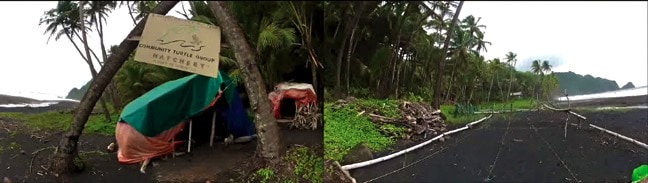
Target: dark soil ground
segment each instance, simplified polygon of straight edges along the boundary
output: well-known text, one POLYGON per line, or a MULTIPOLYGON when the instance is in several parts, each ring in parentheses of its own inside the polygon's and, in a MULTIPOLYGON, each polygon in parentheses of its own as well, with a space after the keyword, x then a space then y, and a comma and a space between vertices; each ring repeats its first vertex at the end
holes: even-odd
MULTIPOLYGON (((204 182, 208 180, 218 182, 231 182, 239 179, 242 174, 250 172, 250 168, 256 168, 257 159, 253 158, 256 147, 256 141, 226 146, 220 142, 214 144, 213 149, 207 144, 192 146, 192 153, 174 158, 161 159, 153 160, 147 169, 147 174, 139 173, 139 164, 131 165, 118 164, 116 153, 108 153, 106 149, 107 145, 114 141, 114 136, 110 136, 90 134, 84 134, 80 139, 79 145, 80 155, 84 159, 85 167, 83 172, 71 176, 73 182, 204 182)), ((58 182, 58 178, 47 173, 49 168, 49 157, 54 151, 62 136, 62 132, 38 133, 34 134, 25 130, 20 121, 0 118, 0 178, 7 177, 13 182, 58 182)), ((311 147, 323 152, 323 129, 311 131, 290 129, 286 126, 280 126, 283 143, 287 146, 301 145, 311 147)), ((77 105, 72 102, 62 102, 57 105, 35 108, 24 107, 18 108, 0 108, 0 112, 13 112, 34 113, 55 110, 68 110, 77 105)))
MULTIPOLYGON (((648 137, 648 109, 634 109, 629 111, 580 113, 589 118, 587 122, 583 122, 582 128, 578 129, 574 126, 569 126, 566 139, 564 135, 564 123, 567 117, 566 113, 548 111, 512 113, 510 117, 497 116, 486 121, 475 129, 464 131, 443 142, 437 142, 393 159, 377 164, 351 171, 352 175, 360 182, 372 181, 377 182, 552 182, 629 182, 633 169, 648 162, 648 150, 587 127, 588 122, 644 142, 648 137)), ((572 116, 568 119, 576 124, 577 119, 572 116)), ((401 144, 398 149, 409 147, 401 144)))

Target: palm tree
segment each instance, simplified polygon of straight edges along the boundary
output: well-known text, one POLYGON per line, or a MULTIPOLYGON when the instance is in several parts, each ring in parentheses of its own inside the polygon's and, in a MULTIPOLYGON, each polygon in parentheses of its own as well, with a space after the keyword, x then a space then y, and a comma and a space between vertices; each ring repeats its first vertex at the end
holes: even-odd
MULTIPOLYGON (((100 66, 103 66, 103 61, 107 60, 107 52, 104 41, 104 33, 103 26, 107 17, 109 13, 117 7, 117 2, 113 1, 89 1, 89 9, 85 12, 90 16, 89 27, 91 27, 94 25, 100 40, 101 51, 102 57, 102 61, 98 61, 100 66)), ((115 83, 113 81, 108 87, 107 94, 112 100, 116 112, 120 112, 122 107, 122 103, 118 93, 115 87, 115 83)))
MULTIPOLYGON (((544 76, 548 76, 547 74, 551 73, 552 67, 547 60, 543 60, 541 66, 541 72, 545 73, 544 74, 544 76)), ((544 85, 543 84, 543 90, 545 95, 548 100, 549 97, 549 90, 548 92, 544 85)))
POLYGON ((507 103, 509 101, 509 97, 511 92, 511 87, 513 79, 513 74, 515 71, 515 67, 517 60, 516 58, 517 56, 518 55, 512 52, 508 52, 506 55, 506 57, 507 63, 513 67, 512 68, 509 80, 509 86, 507 92, 506 99, 507 103), (511 65, 511 62, 513 62, 513 64, 511 65))
POLYGON ((539 80, 540 80, 539 84, 540 85, 536 84, 536 100, 539 100, 538 97, 541 90, 542 86, 543 79, 542 78, 543 74, 542 65, 540 60, 535 60, 533 61, 532 62, 531 69, 532 73, 533 73, 539 76, 539 80))
MULTIPOLYGON (((90 50, 85 40, 80 38, 77 33, 79 30, 83 32, 84 36, 88 28, 85 28, 82 14, 82 8, 79 7, 79 4, 69 1, 59 1, 56 8, 46 11, 41 19, 40 18, 39 26, 44 24, 47 25, 45 32, 45 35, 49 33, 48 42, 54 35, 56 42, 61 36, 65 35, 88 65, 94 80, 96 73, 90 54, 90 50), (74 40, 74 35, 81 40, 85 44, 86 54, 82 53, 79 47, 74 40), (58 30, 60 26, 62 29, 58 30)), ((100 102, 105 116, 108 121, 112 121, 105 100, 102 98, 100 102)))
MULTIPOLYGON (((83 130, 94 107, 109 83, 125 61, 126 61, 133 50, 137 47, 137 43, 124 39, 115 53, 111 54, 109 58, 107 59, 103 68, 97 75, 86 93, 80 103, 77 111, 74 116, 70 131, 65 133, 59 144, 58 151, 56 151, 52 158, 52 170, 59 174, 71 173, 78 169, 74 161, 78 156, 78 142, 83 130)), ((179 1, 164 1, 154 8, 152 12, 158 14, 165 14, 173 8, 179 1)), ((127 37, 131 37, 142 34, 145 22, 140 22, 129 34, 127 37)))

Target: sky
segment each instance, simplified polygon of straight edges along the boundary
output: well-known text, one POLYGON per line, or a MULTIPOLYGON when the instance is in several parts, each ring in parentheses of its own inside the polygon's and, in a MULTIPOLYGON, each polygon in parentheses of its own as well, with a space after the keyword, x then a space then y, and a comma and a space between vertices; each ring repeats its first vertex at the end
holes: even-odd
MULTIPOLYGON (((484 2, 466 1, 461 12, 461 18, 471 14, 477 17, 483 17, 479 23, 487 26, 484 39, 493 43, 484 54, 487 59, 502 58, 509 51, 517 53, 518 57, 517 69, 528 70, 530 61, 535 59, 548 60, 557 72, 572 71, 582 75, 587 74, 617 81, 620 86, 630 81, 637 86, 646 86, 648 73, 647 2, 484 2)), ((2 31, 0 49, 4 53, 0 57, 0 93, 11 91, 25 91, 64 96, 74 87, 80 87, 91 78, 88 67, 71 43, 64 37, 57 41, 53 39, 47 42, 48 35, 44 35, 45 27, 37 25, 44 12, 56 6, 56 2, 34 1, 32 2, 0 2, 0 16, 4 25, 11 27, 2 31)), ((120 8, 111 13, 104 28, 106 47, 119 44, 134 26, 126 8, 120 8)), ((97 34, 92 32, 87 35, 92 48, 99 54, 99 43, 97 34)), ((179 3, 168 15, 180 17, 176 10, 182 10, 179 3)))
POLYGON ((504 58, 509 51, 517 54, 518 61, 515 67, 519 70, 530 70, 531 61, 536 59, 547 60, 554 66, 553 71, 558 72, 572 71, 582 75, 588 74, 617 81, 619 88, 628 82, 632 82, 636 86, 645 86, 647 82, 648 42, 648 11, 647 2, 563 2, 559 1, 543 2, 526 2, 522 1, 512 2, 497 2, 465 1, 460 17, 471 15, 482 18, 479 23, 486 26, 484 39, 493 43, 487 47, 488 52, 484 54, 486 59, 499 58, 504 58))

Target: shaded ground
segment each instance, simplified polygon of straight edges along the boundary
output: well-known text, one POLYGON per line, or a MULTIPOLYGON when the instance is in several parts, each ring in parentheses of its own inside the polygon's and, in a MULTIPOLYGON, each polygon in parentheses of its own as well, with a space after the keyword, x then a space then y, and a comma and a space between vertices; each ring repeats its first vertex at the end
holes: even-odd
MULTIPOLYGON (((219 182, 230 182, 238 180, 242 172, 250 172, 249 168, 258 168, 257 158, 253 158, 256 147, 256 141, 226 146, 220 142, 215 142, 211 149, 208 144, 200 144, 192 147, 191 154, 174 158, 169 158, 165 160, 159 159, 152 161, 147 170, 147 175, 139 172, 139 164, 131 165, 125 165, 118 163, 116 153, 106 153, 106 146, 114 140, 114 136, 110 136, 90 134, 84 134, 79 141, 80 155, 85 161, 85 170, 71 177, 73 182, 204 182, 208 180, 219 182)), ((35 133, 26 131, 21 122, 13 119, 0 118, 0 178, 7 177, 14 182, 57 182, 57 178, 46 173, 49 168, 48 160, 62 136, 62 132, 39 132, 35 133), (38 151, 35 155, 31 154, 38 151)), ((302 145, 314 148, 322 152, 323 133, 322 129, 310 131, 290 129, 286 126, 281 126, 281 135, 286 146, 302 145)), ((0 112, 13 112, 34 113, 55 110, 70 109, 77 105, 73 102, 62 102, 58 104, 46 107, 34 108, 25 107, 15 108, 0 108, 0 112)))
MULTIPOLYGON (((629 182, 632 169, 648 161, 648 151, 639 147, 595 130, 586 128, 578 129, 572 126, 568 128, 567 139, 564 138, 564 129, 565 113, 544 111, 517 113, 512 119, 494 118, 483 123, 479 128, 461 132, 445 142, 437 142, 405 155, 377 164, 350 171, 359 182, 371 181, 380 182, 480 182, 490 181, 503 182, 572 182, 576 181, 589 182, 629 182)), ((631 137, 645 137, 648 130, 646 123, 647 109, 640 109, 627 112, 627 115, 620 115, 610 112, 591 114, 585 113, 592 123, 605 127, 631 137)), ((571 122, 576 119, 571 117, 571 122)))

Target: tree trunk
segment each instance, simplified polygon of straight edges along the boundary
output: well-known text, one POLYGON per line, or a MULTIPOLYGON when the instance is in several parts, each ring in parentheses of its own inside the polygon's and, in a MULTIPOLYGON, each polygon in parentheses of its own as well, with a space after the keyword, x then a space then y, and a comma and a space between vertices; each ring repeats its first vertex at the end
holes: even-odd
POLYGON ((487 102, 490 103, 490 98, 493 84, 495 77, 495 73, 493 73, 493 74, 489 88, 487 98, 487 102))
MULTIPOLYGON (((97 73, 92 62, 90 50, 87 40, 87 37, 85 28, 85 20, 84 11, 83 13, 84 8, 82 7, 84 3, 84 1, 82 1, 78 3, 80 7, 79 9, 80 19, 79 21, 81 26, 82 38, 82 42, 83 42, 86 54, 87 62, 90 68, 93 78, 96 78, 97 73)), ((109 111, 106 104, 105 99, 101 99, 101 103, 103 110, 104 115, 106 120, 108 121, 112 121, 110 112, 109 111)))
POLYGON ((460 1, 460 2, 455 13, 453 17, 452 24, 451 24, 447 33, 443 48, 442 56, 443 54, 443 56, 439 63, 438 67, 437 78, 436 76, 437 81, 435 85, 433 96, 434 101, 433 102, 433 107, 437 109, 440 109, 440 94, 442 87, 442 82, 441 84, 442 76, 442 72, 444 68, 444 64, 449 45, 453 30, 457 21, 459 15, 461 11, 464 1, 460 1))
POLYGON ((277 125, 271 112, 271 107, 270 102, 267 97, 267 93, 264 81, 256 62, 256 54, 254 49, 247 42, 245 35, 238 22, 231 11, 227 6, 226 2, 218 1, 209 1, 208 3, 210 8, 214 14, 225 38, 231 47, 234 53, 242 74, 246 90, 249 96, 252 110, 255 115, 255 125, 259 141, 257 149, 259 150, 261 157, 270 160, 274 160, 281 156, 283 152, 283 146, 281 142, 277 125))
MULTIPOLYGON (((66 34, 69 40, 73 45, 76 49, 78 53, 79 53, 89 66, 90 68, 92 79, 93 83, 97 73, 97 72, 91 62, 91 60, 88 60, 88 57, 86 57, 75 42, 70 34, 66 34)), ((104 98, 102 97, 100 100, 100 104, 105 114, 106 112, 107 114, 107 105, 104 98)), ((105 118, 109 121, 111 121, 111 119, 109 118, 105 118)))
MULTIPOLYGON (((106 87, 122 65, 127 60, 131 53, 137 46, 139 42, 131 41, 124 39, 120 44, 116 53, 111 54, 104 66, 94 79, 80 103, 77 111, 74 116, 70 131, 64 134, 60 142, 58 149, 52 157, 52 170, 60 174, 70 173, 77 168, 73 162, 78 153, 78 141, 92 110, 101 96, 106 87)), ((153 13, 160 14, 165 14, 173 8, 179 1, 162 1, 153 11, 153 13)), ((141 35, 146 21, 141 21, 129 34, 127 38, 141 35)))
POLYGON ((473 96, 475 88, 474 85, 476 84, 474 83, 476 78, 474 77, 473 76, 472 83, 468 84, 472 87, 470 87, 470 92, 468 100, 468 103, 471 103, 472 101, 473 96))
POLYGON ((513 73, 517 72, 515 70, 516 60, 513 60, 513 66, 510 76, 508 91, 506 97, 506 101, 509 102, 509 98, 511 94, 511 87, 513 79, 513 73))
POLYGON ((451 78, 450 76, 448 86, 447 88, 445 98, 443 101, 447 101, 451 99, 449 98, 452 93, 452 87, 455 80, 455 75, 456 67, 457 63, 453 64, 453 68, 451 74, 451 78))
POLYGON ((352 58, 353 51, 355 48, 356 44, 354 44, 355 37, 355 33, 357 28, 357 24, 354 24, 349 41, 349 46, 347 50, 346 67, 346 72, 345 76, 346 84, 346 96, 350 96, 351 92, 350 83, 350 65, 352 58))
POLYGON ((335 72, 335 92, 339 94, 340 93, 342 92, 341 88, 341 84, 342 62, 344 54, 343 53, 346 47, 347 40, 346 42, 346 40, 350 34, 351 29, 352 21, 349 21, 346 25, 344 29, 345 30, 343 34, 344 34, 341 40, 339 47, 338 47, 336 68, 335 72))
POLYGON ((132 4, 131 6, 130 2, 127 2, 127 5, 129 13, 130 16, 134 25, 137 25, 137 22, 133 14, 134 13, 132 9, 132 4))
MULTIPOLYGON (((90 52, 92 55, 97 61, 100 66, 100 68, 103 67, 102 63, 99 61, 101 60, 96 54, 92 48, 89 48, 90 52)), ((78 33, 74 32, 74 36, 76 36, 79 40, 83 41, 84 40, 78 33)))
MULTIPOLYGON (((116 82, 114 80, 109 84, 108 88, 108 92, 107 92, 112 100, 113 107, 115 111, 113 111, 117 113, 121 112, 122 105, 120 95, 119 97, 118 92, 115 87, 116 82)), ((102 22, 103 16, 98 16, 98 23, 96 24, 97 32, 99 36, 100 40, 101 51, 104 64, 108 57, 107 54, 104 40, 103 27, 102 22)))
POLYGON ((405 61, 406 58, 404 58, 405 56, 405 51, 403 50, 397 59, 398 61, 396 69, 395 80, 394 85, 395 83, 394 90, 396 99, 397 98, 399 98, 399 87, 401 70, 405 61))

